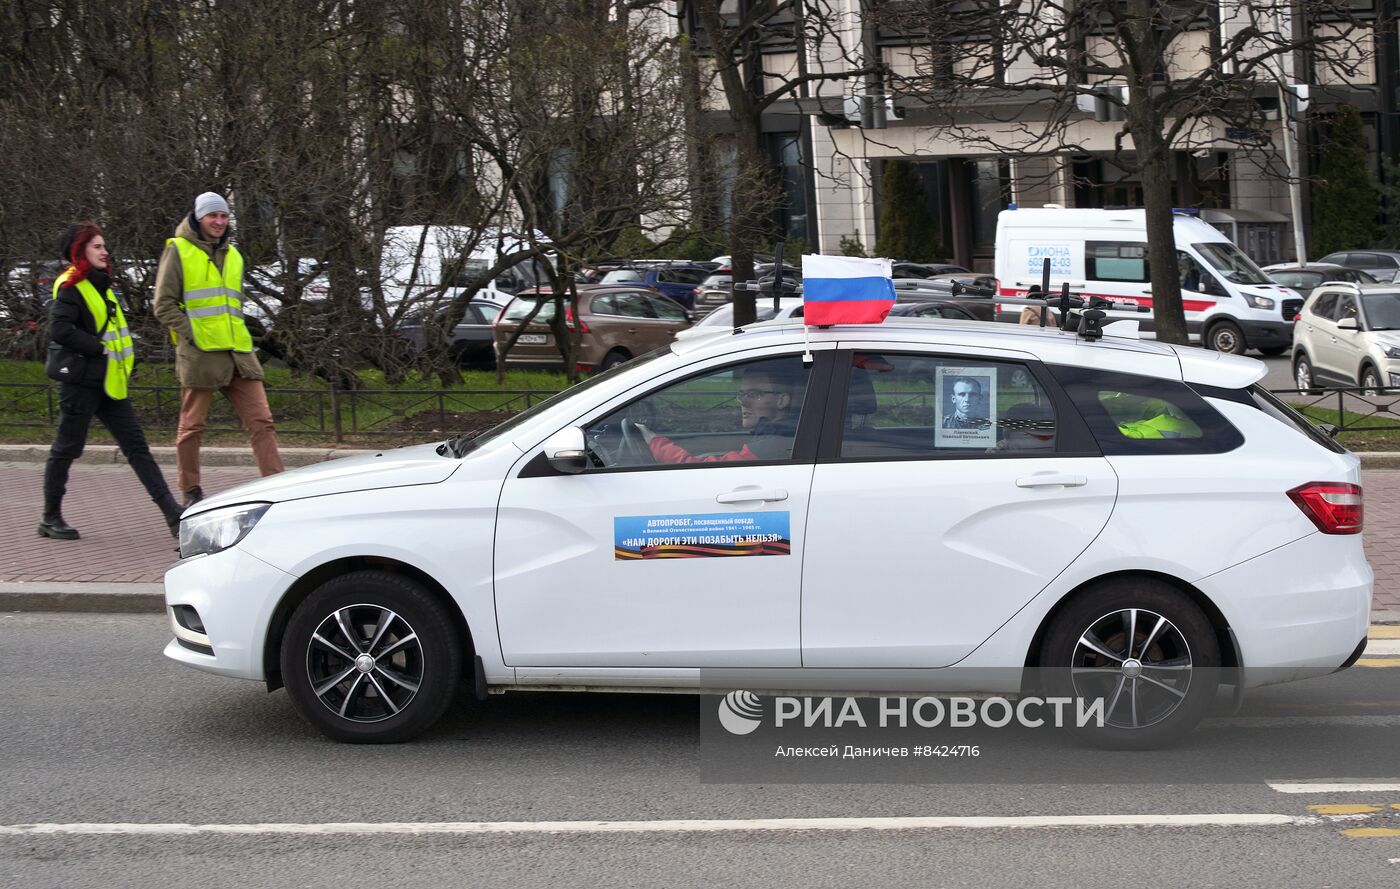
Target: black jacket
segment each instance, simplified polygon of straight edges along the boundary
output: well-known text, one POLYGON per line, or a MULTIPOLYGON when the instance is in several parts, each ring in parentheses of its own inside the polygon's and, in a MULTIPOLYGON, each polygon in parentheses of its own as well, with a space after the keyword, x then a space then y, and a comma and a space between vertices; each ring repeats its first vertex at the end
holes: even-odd
MULTIPOLYGON (((87 307, 86 300, 76 287, 62 287, 50 305, 50 339, 65 351, 79 354, 85 358, 84 369, 76 384, 92 388, 102 387, 105 375, 106 356, 95 319, 87 307)), ((101 271, 93 270, 88 279, 104 297, 110 285, 110 278, 101 271)))

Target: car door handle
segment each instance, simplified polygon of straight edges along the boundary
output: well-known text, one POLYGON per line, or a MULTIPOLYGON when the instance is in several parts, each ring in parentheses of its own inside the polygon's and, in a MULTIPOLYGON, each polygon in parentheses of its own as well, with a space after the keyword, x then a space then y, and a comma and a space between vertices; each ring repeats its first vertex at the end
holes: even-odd
POLYGON ((1017 487, 1024 488, 1047 487, 1057 486, 1064 487, 1075 487, 1087 485, 1087 476, 1063 473, 1045 472, 1017 479, 1015 483, 1017 487))
POLYGON ((769 489, 745 488, 729 492, 721 493, 716 496, 716 501, 723 504, 756 501, 782 501, 788 499, 788 492, 784 489, 769 489))

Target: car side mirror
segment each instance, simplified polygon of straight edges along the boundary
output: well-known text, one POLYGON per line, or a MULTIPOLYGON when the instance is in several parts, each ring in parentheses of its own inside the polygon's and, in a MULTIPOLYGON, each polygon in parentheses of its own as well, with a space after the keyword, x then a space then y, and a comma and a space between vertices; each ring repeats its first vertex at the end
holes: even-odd
POLYGON ((582 473, 587 467, 588 463, 585 436, 582 427, 568 427, 558 431, 547 439, 543 446, 543 451, 547 460, 556 471, 568 474, 582 473))
POLYGON ((1357 330, 1359 326, 1355 317, 1349 317, 1338 320, 1337 326, 1339 330, 1357 330))

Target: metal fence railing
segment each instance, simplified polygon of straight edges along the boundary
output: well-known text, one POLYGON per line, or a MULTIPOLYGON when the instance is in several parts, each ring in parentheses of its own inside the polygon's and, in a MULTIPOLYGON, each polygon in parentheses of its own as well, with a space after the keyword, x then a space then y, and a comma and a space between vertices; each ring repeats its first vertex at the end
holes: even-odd
MULTIPOLYGON (((267 393, 279 436, 317 437, 341 442, 348 437, 408 435, 428 433, 450 434, 477 431, 495 424, 557 393, 546 390, 442 390, 296 389, 268 387, 267 393)), ((50 429, 56 426, 59 411, 57 386, 47 383, 0 383, 0 427, 50 429)), ((178 424, 181 389, 175 386, 133 386, 130 390, 135 409, 147 431, 174 431, 178 424)), ((207 420, 208 432, 239 431, 240 423, 226 399, 216 399, 207 420)))
POLYGON ((1365 431, 1369 432, 1400 431, 1400 389, 1393 388, 1368 390, 1358 387, 1287 389, 1272 389, 1273 393, 1299 410, 1312 421, 1334 425, 1337 434, 1365 431))

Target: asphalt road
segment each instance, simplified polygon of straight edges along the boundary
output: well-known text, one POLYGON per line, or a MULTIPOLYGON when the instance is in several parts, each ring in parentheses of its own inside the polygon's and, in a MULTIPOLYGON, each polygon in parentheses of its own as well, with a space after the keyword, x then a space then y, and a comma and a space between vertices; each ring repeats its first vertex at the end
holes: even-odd
POLYGON ((705 783, 696 698, 653 695, 508 695, 459 709, 420 742, 393 747, 351 747, 322 740, 295 715, 284 694, 190 671, 159 656, 169 630, 154 616, 5 614, 0 615, 0 675, 5 676, 5 717, 0 726, 0 886, 333 886, 389 884, 523 886, 736 886, 965 885, 1312 886, 1393 885, 1400 876, 1400 791, 1283 793, 1266 782, 1400 778, 1400 669, 1367 668, 1256 693, 1237 717, 1222 711, 1179 748, 1142 755, 1088 750, 1059 735, 1010 734, 988 739, 984 758, 1006 770, 998 779, 963 783, 955 770, 964 764, 939 762, 936 783, 705 783), (860 830, 697 827, 695 819, 882 818, 939 816, 1191 815, 1274 813, 1282 823, 1261 825, 911 829, 873 823, 860 830), (439 836, 389 833, 398 822, 524 822, 501 833, 461 827, 439 836), (538 821, 676 821, 610 833, 591 826, 565 833, 539 828, 538 821), (226 825, 221 833, 171 834, 168 823, 226 825), (105 834, 34 832, 37 823, 107 830, 105 834), (326 834, 325 825, 364 821, 363 835, 326 834), (1374 809, 1342 816, 1314 805, 1370 804, 1374 809))

